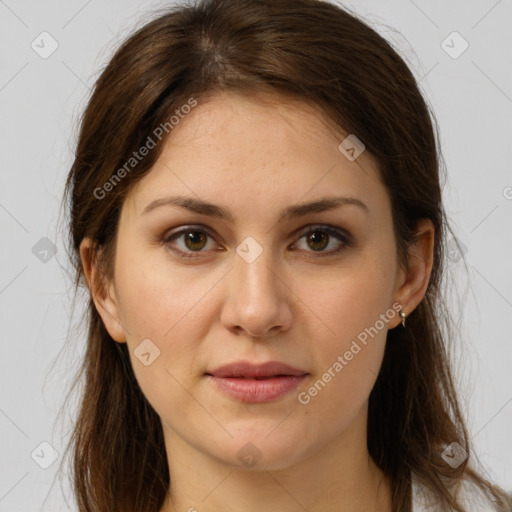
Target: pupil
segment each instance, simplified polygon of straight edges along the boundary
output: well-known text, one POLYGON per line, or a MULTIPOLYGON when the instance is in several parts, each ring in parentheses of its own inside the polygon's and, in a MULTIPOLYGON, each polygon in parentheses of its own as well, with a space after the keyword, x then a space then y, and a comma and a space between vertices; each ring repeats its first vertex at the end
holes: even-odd
POLYGON ((204 234, 200 232, 189 232, 186 236, 186 244, 189 249, 201 249, 201 241, 205 242, 204 241, 204 234), (200 247, 195 247, 199 243, 200 247))
POLYGON ((316 250, 325 248, 327 245, 327 241, 328 235, 323 232, 317 231, 310 234, 309 239, 313 244, 320 244, 320 247, 314 248, 316 247, 311 247, 316 250), (322 233, 320 237, 319 238, 318 233, 322 233), (322 237, 324 243, 322 243, 322 237))

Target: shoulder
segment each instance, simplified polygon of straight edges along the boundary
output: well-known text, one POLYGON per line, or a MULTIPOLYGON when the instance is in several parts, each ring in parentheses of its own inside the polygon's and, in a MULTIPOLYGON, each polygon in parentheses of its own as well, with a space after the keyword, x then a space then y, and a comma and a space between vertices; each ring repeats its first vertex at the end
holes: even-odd
MULTIPOLYGON (((493 502, 489 496, 477 485, 467 477, 464 477, 454 486, 451 492, 466 512, 496 512, 497 509, 493 506, 493 502)), ((412 512, 439 512, 439 500, 435 493, 419 481, 413 473, 412 480, 412 512)), ((451 509, 446 508, 446 512, 451 512, 451 509)))

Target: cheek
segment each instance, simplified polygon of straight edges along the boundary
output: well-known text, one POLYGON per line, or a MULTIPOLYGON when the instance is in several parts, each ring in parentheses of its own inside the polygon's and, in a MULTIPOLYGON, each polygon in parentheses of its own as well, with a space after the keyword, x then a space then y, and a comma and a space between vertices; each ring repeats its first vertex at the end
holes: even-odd
POLYGON ((334 429, 343 427, 340 423, 348 423, 355 416, 367 399, 378 375, 383 358, 389 324, 399 314, 392 306, 393 292, 393 263, 372 261, 369 259, 356 268, 351 266, 350 271, 337 273, 337 277, 324 281, 322 287, 317 288, 310 305, 312 310, 318 313, 320 329, 317 334, 317 341, 311 347, 317 372, 301 391, 305 392, 298 401, 313 412, 310 418, 318 418, 319 428, 326 420, 334 429))
POLYGON ((214 276, 203 275, 194 277, 190 268, 185 271, 164 261, 158 261, 133 251, 128 258, 120 255, 116 262, 116 291, 118 298, 118 309, 122 323, 127 333, 127 342, 135 374, 144 393, 155 408, 159 403, 151 398, 162 391, 168 399, 181 396, 178 382, 188 385, 188 381, 192 376, 193 371, 199 372, 195 359, 201 342, 207 334, 208 324, 214 319, 207 317, 208 290, 215 286, 214 276))
POLYGON ((300 391, 297 399, 300 405, 308 415, 308 435, 313 439, 317 430, 322 431, 326 437, 335 436, 349 427, 367 401, 376 380, 382 363, 387 338, 387 323, 379 319, 379 315, 372 319, 364 315, 360 315, 357 323, 353 318, 342 325, 340 320, 338 324, 338 336, 330 342, 324 337, 324 343, 315 355, 317 371, 300 391))
MULTIPOLYGON (((157 254, 146 252, 133 253, 128 257, 119 257, 116 263, 116 289, 119 293, 119 312, 129 333, 128 337, 134 344, 138 339, 153 338, 157 343, 168 344, 170 340, 176 341, 184 338, 178 335, 202 310, 199 306, 203 297, 215 283, 214 279, 203 272, 190 268, 184 269, 170 262, 163 250, 157 254)), ((189 330, 189 336, 197 333, 197 328, 193 333, 189 330)))
POLYGON ((118 303, 120 316, 127 331, 127 340, 132 366, 138 383, 145 397, 161 418, 171 423, 178 421, 173 411, 186 411, 190 406, 190 396, 187 392, 194 377, 201 369, 197 364, 196 357, 201 343, 207 332, 207 326, 213 319, 208 318, 206 309, 208 296, 204 297, 205 293, 216 284, 211 276, 203 275, 195 279, 190 274, 169 265, 151 263, 149 259, 141 258, 138 263, 132 258, 120 258, 116 270, 116 289, 119 298, 118 303))
POLYGON ((320 346, 325 347, 331 358, 333 353, 341 350, 360 334, 379 321, 377 328, 380 332, 397 313, 392 307, 394 286, 394 269, 392 261, 375 260, 371 254, 367 254, 354 264, 340 269, 336 270, 320 279, 304 278, 294 289, 318 319, 314 322, 322 326, 324 341, 320 346), (379 320, 382 314, 387 314, 388 318, 384 327, 379 320))

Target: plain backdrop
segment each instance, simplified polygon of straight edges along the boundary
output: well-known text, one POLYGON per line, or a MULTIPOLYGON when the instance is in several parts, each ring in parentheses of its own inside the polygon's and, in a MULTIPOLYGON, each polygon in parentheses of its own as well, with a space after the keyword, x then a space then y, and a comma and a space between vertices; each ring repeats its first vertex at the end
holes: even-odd
MULTIPOLYGON (((57 416, 83 348, 84 339, 68 329, 80 316, 69 319, 72 290, 62 233, 58 225, 63 185, 72 161, 78 121, 96 78, 119 42, 146 18, 153 8, 166 6, 165 2, 121 0, 24 1, 0 0, 0 158, 1 164, 0 217, 1 239, 0 292, 1 355, 0 360, 0 511, 74 511, 65 475, 61 484, 55 479, 74 411, 70 406, 59 423, 57 416), (65 343, 71 347, 60 355, 65 343)), ((512 164, 512 5, 510 0, 430 0, 365 0, 345 3, 394 44, 412 69, 438 120, 447 172, 444 194, 446 208, 467 261, 467 272, 460 256, 453 255, 449 265, 461 290, 451 287, 447 313, 460 320, 460 340, 455 361, 455 372, 471 437, 488 477, 512 491, 512 164), (457 295, 465 301, 459 307, 457 295)))

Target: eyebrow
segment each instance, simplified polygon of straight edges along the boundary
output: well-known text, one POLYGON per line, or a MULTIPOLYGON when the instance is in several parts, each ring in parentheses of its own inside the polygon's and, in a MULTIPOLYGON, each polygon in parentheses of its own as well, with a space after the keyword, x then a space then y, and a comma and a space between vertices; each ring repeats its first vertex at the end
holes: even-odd
MULTIPOLYGON (((170 196, 157 199, 148 204, 140 215, 145 215, 156 209, 164 206, 177 207, 183 208, 198 214, 214 217, 234 223, 235 218, 230 210, 224 207, 207 202, 203 200, 185 196, 170 196)), ((336 196, 327 196, 311 202, 292 205, 280 211, 279 215, 278 222, 304 216, 310 213, 315 213, 322 212, 349 205, 355 206, 369 214, 369 209, 367 205, 359 199, 354 197, 336 196)))

